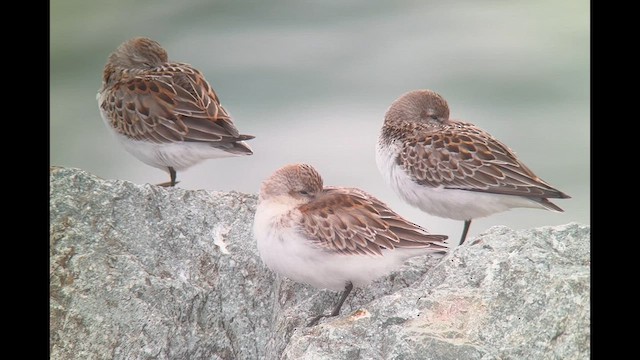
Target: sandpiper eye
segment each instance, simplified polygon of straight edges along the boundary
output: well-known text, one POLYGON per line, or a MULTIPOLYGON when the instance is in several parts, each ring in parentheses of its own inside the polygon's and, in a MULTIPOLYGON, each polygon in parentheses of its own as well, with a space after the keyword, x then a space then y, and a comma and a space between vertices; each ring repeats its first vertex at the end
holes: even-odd
POLYGON ((300 190, 299 192, 301 195, 308 196, 310 195, 310 192, 305 190, 300 190))

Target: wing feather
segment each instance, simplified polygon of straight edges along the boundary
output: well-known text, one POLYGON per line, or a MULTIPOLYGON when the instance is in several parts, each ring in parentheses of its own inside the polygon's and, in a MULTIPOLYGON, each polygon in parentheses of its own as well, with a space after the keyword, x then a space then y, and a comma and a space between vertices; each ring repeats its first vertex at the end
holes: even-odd
POLYGON ((299 229, 305 237, 310 238, 317 245, 327 250, 345 254, 364 254, 382 256, 382 249, 409 248, 428 248, 435 252, 445 252, 448 248, 445 242, 447 236, 430 234, 423 228, 404 219, 376 198, 358 189, 333 188, 327 187, 323 192, 313 203, 301 206, 300 210, 303 215, 300 219, 299 229))
POLYGON ((228 143, 251 139, 252 135, 240 135, 231 118, 221 105, 216 94, 199 71, 187 64, 171 63, 144 72, 124 76, 108 88, 101 105, 104 112, 108 114, 112 125, 119 133, 134 139, 162 143, 182 141, 228 143))
POLYGON ((548 184, 538 177, 520 161, 510 149, 487 133, 471 124, 460 122, 452 122, 451 126, 437 132, 416 131, 413 136, 403 142, 403 148, 396 161, 409 175, 414 181, 425 186, 475 191, 500 194, 542 198, 567 198, 568 196, 548 184))

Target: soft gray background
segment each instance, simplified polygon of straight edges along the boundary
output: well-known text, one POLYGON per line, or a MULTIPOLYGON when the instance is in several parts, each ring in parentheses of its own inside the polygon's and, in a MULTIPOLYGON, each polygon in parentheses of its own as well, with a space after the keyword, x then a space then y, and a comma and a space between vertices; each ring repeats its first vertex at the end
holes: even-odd
POLYGON ((448 100, 453 117, 476 123, 510 146, 537 175, 573 197, 555 202, 566 210, 562 214, 533 209, 517 209, 474 221, 469 235, 473 236, 493 225, 503 224, 516 229, 571 222, 590 223, 589 106, 589 2, 585 0, 499 1, 458 0, 454 1, 276 1, 105 1, 51 0, 51 76, 50 89, 51 165, 81 168, 102 177, 127 180, 139 183, 159 183, 169 180, 166 172, 145 165, 123 150, 102 124, 95 97, 106 58, 121 42, 135 36, 148 36, 163 44, 172 60, 190 63, 203 72, 242 132, 257 136, 249 142, 256 154, 249 157, 209 160, 178 174, 179 188, 257 192, 261 181, 284 163, 308 162, 324 175, 326 185, 357 186, 377 196, 402 215, 436 233, 446 233, 457 241, 463 223, 427 215, 403 203, 383 182, 375 163, 375 144, 385 111, 393 100, 406 91, 425 87, 437 91, 448 100))

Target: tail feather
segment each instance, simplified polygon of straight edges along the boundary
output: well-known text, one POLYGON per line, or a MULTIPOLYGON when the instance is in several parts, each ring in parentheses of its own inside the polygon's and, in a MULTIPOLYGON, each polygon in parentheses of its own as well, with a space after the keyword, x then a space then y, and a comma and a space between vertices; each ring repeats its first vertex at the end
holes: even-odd
MULTIPOLYGON (((532 198, 530 199, 542 205, 545 209, 556 212, 563 212, 565 211, 547 199, 545 198, 532 198)), ((569 198, 568 195, 567 197, 563 197, 565 198, 569 198)))
POLYGON ((253 153, 252 149, 243 141, 233 142, 233 146, 229 151, 232 153, 242 155, 252 155, 253 153))

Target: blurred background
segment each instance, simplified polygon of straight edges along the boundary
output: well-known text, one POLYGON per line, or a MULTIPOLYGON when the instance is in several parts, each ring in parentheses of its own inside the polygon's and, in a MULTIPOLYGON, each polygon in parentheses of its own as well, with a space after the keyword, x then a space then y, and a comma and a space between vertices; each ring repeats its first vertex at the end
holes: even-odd
POLYGON ((575 222, 590 224, 590 153, 589 0, 496 1, 459 0, 451 1, 399 0, 253 1, 112 0, 108 1, 51 0, 50 45, 50 165, 80 168, 103 178, 155 184, 168 181, 168 173, 146 165, 127 153, 107 130, 99 114, 96 96, 107 57, 121 42, 136 36, 147 36, 159 42, 168 52, 170 60, 190 63, 203 72, 242 133, 256 135, 249 143, 255 152, 253 156, 210 160, 178 173, 179 188, 257 193, 262 180, 285 163, 306 162, 317 168, 327 185, 358 187, 380 198, 402 215, 436 233, 447 234, 457 242, 464 223, 430 216, 402 202, 384 183, 375 163, 375 146, 385 112, 393 100, 408 90, 427 88, 440 93, 449 103, 452 117, 476 123, 509 146, 537 175, 573 198, 554 202, 565 210, 564 214, 534 209, 517 209, 473 221, 469 239, 496 224, 518 229, 575 222))

